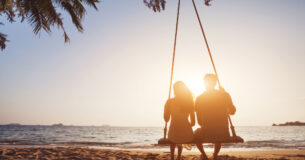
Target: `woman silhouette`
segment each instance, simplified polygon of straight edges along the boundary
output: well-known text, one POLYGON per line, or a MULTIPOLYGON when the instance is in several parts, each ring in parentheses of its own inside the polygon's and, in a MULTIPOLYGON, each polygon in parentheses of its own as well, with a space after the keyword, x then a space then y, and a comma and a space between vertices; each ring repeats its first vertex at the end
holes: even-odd
POLYGON ((168 138, 171 143, 174 143, 170 145, 171 157, 171 159, 174 160, 175 147, 177 146, 178 148, 178 155, 177 159, 180 160, 181 158, 182 148, 182 144, 187 143, 192 141, 194 137, 192 128, 195 124, 194 105, 193 97, 192 93, 188 88, 182 81, 179 81, 174 84, 173 88, 174 92, 174 98, 171 98, 166 102, 164 110, 164 119, 167 123, 171 118, 170 128, 169 126, 168 138), (190 116, 190 120, 189 122, 189 118, 190 116))

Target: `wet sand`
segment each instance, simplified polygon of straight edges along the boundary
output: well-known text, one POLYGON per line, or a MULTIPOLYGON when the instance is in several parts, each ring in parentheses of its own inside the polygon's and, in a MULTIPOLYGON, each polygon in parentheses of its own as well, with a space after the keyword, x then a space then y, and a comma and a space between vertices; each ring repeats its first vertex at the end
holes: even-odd
MULTIPOLYGON (((74 147, 0 147, 0 160, 30 160, 34 159, 41 160, 91 160, 131 160, 135 159, 140 160, 147 160, 151 159, 164 160, 170 159, 169 152, 159 151, 123 150, 97 149, 88 148, 74 147)), ((221 152, 219 159, 222 160, 266 160, 305 160, 305 150, 266 150, 262 151, 241 151, 221 152)), ((186 152, 182 154, 184 160, 195 160, 199 159, 199 152, 186 152)), ((208 152, 209 158, 212 154, 208 152)))

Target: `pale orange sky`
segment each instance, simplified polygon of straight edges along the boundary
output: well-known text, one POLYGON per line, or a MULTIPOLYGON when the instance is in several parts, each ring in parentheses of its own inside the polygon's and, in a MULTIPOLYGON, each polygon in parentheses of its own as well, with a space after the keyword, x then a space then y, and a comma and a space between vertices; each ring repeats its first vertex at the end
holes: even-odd
MULTIPOLYGON (((6 50, 0 54, 0 124, 12 123, 33 124, 48 124, 59 123, 79 125, 100 125, 107 124, 121 126, 163 126, 162 116, 164 103, 167 99, 175 24, 176 2, 168 0, 166 10, 160 13, 155 13, 145 7, 142 1, 127 2, 122 0, 115 1, 105 0, 99 4, 99 12, 89 11, 83 23, 85 30, 84 34, 78 33, 69 21, 66 28, 72 38, 70 44, 64 44, 61 32, 54 31, 50 36, 43 33, 38 36, 33 35, 31 27, 25 24, 7 24, 1 27, 9 36, 10 41, 6 50)), ((199 11, 205 28, 221 81, 226 90, 230 93, 237 108, 237 113, 233 118, 235 125, 267 125, 288 121, 305 121, 305 20, 305 2, 300 0, 291 1, 277 0, 264 1, 236 0, 229 1, 221 0, 214 0, 211 7, 204 6, 202 2, 197 2, 199 11)), ((205 74, 213 71, 202 37, 191 2, 182 0, 181 14, 177 45, 176 62, 174 80, 181 80, 186 82, 197 96, 203 89, 202 79, 205 74)))

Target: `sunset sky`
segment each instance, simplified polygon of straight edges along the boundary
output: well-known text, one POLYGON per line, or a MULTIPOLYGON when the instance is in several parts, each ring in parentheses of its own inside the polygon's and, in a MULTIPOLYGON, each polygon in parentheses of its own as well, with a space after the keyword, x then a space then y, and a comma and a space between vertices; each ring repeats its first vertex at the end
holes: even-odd
MULTIPOLYGON (((174 35, 177 1, 168 0, 165 11, 155 13, 144 5, 142 0, 137 1, 117 0, 103 0, 98 6, 99 12, 89 8, 83 23, 85 29, 85 33, 79 33, 75 28, 67 16, 65 21, 66 29, 71 39, 71 43, 65 44, 61 31, 54 28, 53 32, 49 35, 43 32, 37 36, 33 34, 32 29, 27 22, 10 24, 1 17, 1 22, 5 22, 5 26, 0 26, 2 32, 8 34, 9 43, 4 51, 0 51, 0 124, 14 123, 31 124, 47 124, 60 123, 78 125, 101 125, 106 124, 120 126, 163 126, 163 106, 167 98, 168 93, 174 35)), ((205 28, 210 45, 223 87, 230 93, 238 111, 232 118, 235 124, 240 126, 267 125, 289 121, 305 121, 305 0, 272 0, 264 1, 242 0, 214 0, 211 7, 204 6, 203 1, 197 1, 199 12, 205 28)), ((178 35, 174 81, 181 80, 187 84, 197 97, 203 90, 203 76, 213 71, 195 14, 190 0, 182 0, 180 22, 178 35)))

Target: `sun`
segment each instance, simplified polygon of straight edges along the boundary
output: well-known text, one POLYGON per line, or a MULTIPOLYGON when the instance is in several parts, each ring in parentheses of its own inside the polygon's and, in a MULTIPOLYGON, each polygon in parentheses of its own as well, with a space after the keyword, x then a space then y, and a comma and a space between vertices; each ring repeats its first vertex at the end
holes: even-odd
POLYGON ((195 97, 196 97, 203 93, 205 90, 204 84, 202 80, 198 80, 188 79, 189 80, 185 80, 185 83, 187 86, 192 92, 194 96, 195 97))

